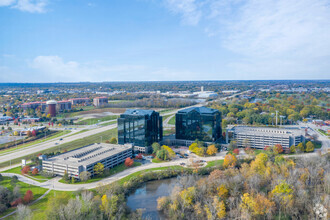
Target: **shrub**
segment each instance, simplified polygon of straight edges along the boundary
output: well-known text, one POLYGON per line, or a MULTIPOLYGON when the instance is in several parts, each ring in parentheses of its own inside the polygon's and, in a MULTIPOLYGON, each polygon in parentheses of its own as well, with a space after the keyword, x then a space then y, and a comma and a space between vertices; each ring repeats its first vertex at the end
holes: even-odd
POLYGON ((21 171, 22 174, 25 175, 23 174, 28 174, 28 173, 30 170, 30 166, 27 165, 26 167, 25 165, 21 171))
POLYGON ((32 170, 32 175, 37 175, 39 171, 37 170, 39 169, 35 168, 32 170))
POLYGON ((32 199, 33 201, 33 192, 30 190, 28 190, 24 196, 23 200, 25 204, 29 203, 32 199))
POLYGON ((134 160, 130 158, 126 158, 125 161, 125 166, 127 167, 131 167, 133 165, 134 161, 134 160))

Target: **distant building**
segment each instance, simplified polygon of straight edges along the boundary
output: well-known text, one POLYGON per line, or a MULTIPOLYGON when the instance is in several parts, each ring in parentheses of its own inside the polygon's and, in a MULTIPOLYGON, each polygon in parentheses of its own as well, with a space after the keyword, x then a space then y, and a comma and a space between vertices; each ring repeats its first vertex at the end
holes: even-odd
POLYGON ((198 98, 207 99, 211 98, 215 98, 219 95, 218 94, 212 91, 204 91, 204 87, 202 85, 201 87, 201 91, 199 92, 195 92, 192 94, 197 95, 198 98))
POLYGON ((48 105, 48 115, 49 113, 51 117, 55 117, 56 115, 56 109, 57 101, 53 100, 50 100, 45 103, 48 105))
POLYGON ((117 121, 118 121, 118 143, 121 144, 130 143, 134 145, 134 150, 142 152, 149 152, 152 143, 161 141, 163 138, 163 133, 162 116, 160 116, 158 112, 152 110, 134 109, 128 109, 125 113, 121 114, 117 121))
POLYGON ((93 100, 93 105, 97 107, 101 107, 107 105, 108 103, 108 97, 95 97, 93 100))
POLYGON ((221 138, 221 113, 217 110, 205 107, 192 107, 177 112, 176 116, 176 139, 195 140, 197 139, 201 141, 211 142, 215 142, 221 138))
POLYGON ((125 145, 109 144, 102 143, 98 144, 94 144, 82 147, 53 157, 49 158, 42 157, 42 169, 47 172, 53 173, 55 175, 63 176, 66 171, 70 178, 73 177, 79 179, 80 172, 87 171, 94 175, 94 166, 98 163, 102 163, 104 167, 110 169, 124 162, 127 157, 132 157, 132 145, 125 145))
POLYGON ((88 98, 73 98, 71 99, 68 100, 73 104, 71 105, 81 105, 86 106, 91 104, 91 100, 88 98))
POLYGON ((58 100, 57 105, 56 107, 58 112, 62 112, 66 110, 69 111, 72 109, 72 103, 69 101, 59 101, 58 100))
POLYGON ((45 112, 47 108, 47 106, 46 102, 30 102, 28 103, 24 103, 19 106, 25 111, 28 109, 40 110, 41 112, 45 112))
POLYGON ((304 135, 305 131, 301 129, 286 129, 278 128, 258 127, 240 126, 236 126, 230 129, 227 129, 226 134, 226 141, 228 144, 228 132, 232 132, 233 138, 237 143, 237 147, 245 147, 247 146, 255 148, 263 148, 266 146, 273 146, 277 144, 281 144, 283 148, 288 148, 293 145, 297 146, 300 143, 305 141, 305 137, 304 135))

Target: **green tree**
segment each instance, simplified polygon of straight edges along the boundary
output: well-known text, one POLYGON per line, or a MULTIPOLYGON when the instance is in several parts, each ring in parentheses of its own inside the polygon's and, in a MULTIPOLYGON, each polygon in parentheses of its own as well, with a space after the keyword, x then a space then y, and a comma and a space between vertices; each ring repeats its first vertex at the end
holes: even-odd
POLYGON ((64 174, 62 178, 63 180, 67 182, 68 180, 69 182, 69 177, 67 172, 65 169, 64 174))
POLYGON ((110 144, 117 144, 117 138, 113 137, 110 139, 110 144))
POLYGON ((103 175, 104 169, 104 165, 102 163, 98 163, 94 166, 93 171, 94 169, 94 174, 97 175, 103 175))
POLYGON ((157 151, 161 150, 161 147, 159 143, 155 142, 152 144, 153 154, 156 154, 157 152, 157 151))

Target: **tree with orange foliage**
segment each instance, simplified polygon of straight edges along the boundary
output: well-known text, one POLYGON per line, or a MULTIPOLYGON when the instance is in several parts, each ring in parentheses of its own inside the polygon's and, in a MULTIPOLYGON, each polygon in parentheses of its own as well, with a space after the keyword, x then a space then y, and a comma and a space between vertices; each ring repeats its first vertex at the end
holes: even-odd
POLYGON ((225 168, 230 167, 234 167, 236 165, 237 159, 235 156, 235 155, 228 153, 230 154, 228 154, 225 156, 223 165, 225 168))
POLYGON ((32 171, 32 175, 37 175, 38 173, 38 169, 36 168, 35 167, 32 171))
POLYGON ((131 167, 133 165, 134 161, 134 160, 128 157, 128 158, 125 159, 125 166, 127 167, 131 167))
POLYGON ((33 192, 30 190, 28 190, 24 196, 23 199, 24 203, 27 204, 32 200, 33 200, 33 192))
POLYGON ((283 148, 281 144, 276 144, 273 149, 274 152, 278 154, 283 153, 283 148))
POLYGON ((30 170, 30 166, 27 165, 26 167, 25 165, 21 171, 22 174, 25 175, 23 174, 28 174, 28 173, 30 170))
POLYGON ((239 149, 237 148, 233 150, 233 153, 237 155, 239 155, 239 149))

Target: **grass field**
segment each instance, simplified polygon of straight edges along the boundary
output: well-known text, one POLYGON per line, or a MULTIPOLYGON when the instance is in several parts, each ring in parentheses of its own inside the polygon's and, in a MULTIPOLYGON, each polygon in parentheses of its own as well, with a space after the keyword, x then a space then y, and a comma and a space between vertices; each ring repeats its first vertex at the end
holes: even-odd
POLYGON ((13 147, 8 149, 2 150, 0 151, 0 155, 4 154, 9 153, 14 150, 15 150, 27 147, 47 141, 60 137, 71 132, 70 130, 63 130, 65 131, 60 131, 53 135, 45 138, 41 138, 37 140, 29 142, 30 143, 17 145, 17 147, 13 147))
POLYGON ((74 124, 78 125, 90 125, 98 123, 105 121, 113 120, 118 118, 120 116, 116 115, 111 115, 107 116, 98 118, 94 118, 82 120, 77 122, 77 123, 74 124))
MULTIPOLYGON (((39 153, 49 153, 54 152, 63 151, 64 149, 68 151, 71 150, 87 145, 95 143, 100 143, 102 136, 102 142, 104 142, 111 139, 111 137, 116 137, 117 139, 117 128, 115 128, 97 134, 88 136, 80 139, 63 144, 34 153, 29 155, 14 159, 11 161, 13 165, 14 164, 20 163, 22 159, 24 159, 28 160, 34 157, 39 153)), ((0 167, 5 167, 10 165, 10 161, 5 161, 7 162, 0 163, 0 167)))
POLYGON ((152 161, 154 163, 159 163, 168 162, 166 161, 161 160, 158 158, 153 158, 152 161))
MULTIPOLYGON (((16 185, 20 186, 20 191, 23 197, 27 190, 31 190, 33 193, 33 201, 35 200, 44 194, 47 190, 47 189, 31 185, 27 184, 23 182, 18 181, 16 185)), ((3 177, 3 179, 0 183, 0 185, 9 189, 9 190, 13 190, 13 188, 10 183, 11 179, 10 177, 3 177)), ((3 216, 15 210, 15 208, 10 208, 5 212, 0 214, 0 216, 3 216)))
POLYGON ((112 121, 108 122, 105 123, 99 125, 101 126, 106 126, 110 125, 115 124, 118 122, 116 121, 112 121))
POLYGON ((167 130, 163 130, 163 134, 164 136, 168 136, 174 134, 175 134, 175 128, 174 128, 167 130))
POLYGON ((169 120, 168 124, 175 125, 175 116, 174 116, 169 120))
POLYGON ((206 163, 208 164, 204 167, 210 167, 219 166, 223 164, 224 160, 214 160, 216 161, 210 161, 206 163))
MULTIPOLYGON (((26 175, 25 176, 39 182, 44 182, 52 178, 50 177, 45 177, 39 174, 38 174, 34 176, 26 175)), ((14 168, 1 172, 4 173, 13 173, 20 174, 22 175, 21 171, 21 167, 19 166, 14 168)), ((27 164, 30 165, 32 164, 27 164)))
POLYGON ((328 134, 324 131, 325 130, 317 129, 319 132, 326 136, 329 136, 329 134, 328 134))

